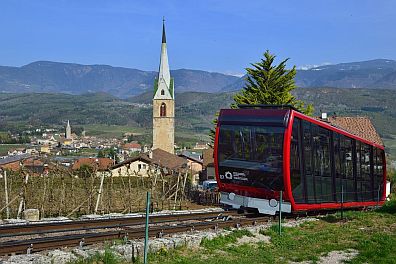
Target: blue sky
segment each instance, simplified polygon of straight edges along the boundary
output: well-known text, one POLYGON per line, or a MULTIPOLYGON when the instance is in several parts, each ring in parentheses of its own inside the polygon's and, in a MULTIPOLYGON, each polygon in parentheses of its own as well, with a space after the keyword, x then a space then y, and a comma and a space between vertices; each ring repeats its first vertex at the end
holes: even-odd
POLYGON ((261 58, 263 52, 268 49, 280 58, 290 58, 290 65, 315 65, 328 62, 333 63, 357 61, 381 58, 396 59, 396 1, 390 0, 374 1, 358 0, 307 0, 273 1, 257 0, 234 1, 226 0, 174 1, 170 0, 150 1, 114 0, 110 1, 92 0, 1 0, 0 5, 0 65, 19 66, 38 60, 47 60, 88 64, 103 64, 157 71, 160 51, 162 15, 166 20, 169 61, 172 69, 184 68, 205 70, 236 74, 243 73, 245 67, 261 58))

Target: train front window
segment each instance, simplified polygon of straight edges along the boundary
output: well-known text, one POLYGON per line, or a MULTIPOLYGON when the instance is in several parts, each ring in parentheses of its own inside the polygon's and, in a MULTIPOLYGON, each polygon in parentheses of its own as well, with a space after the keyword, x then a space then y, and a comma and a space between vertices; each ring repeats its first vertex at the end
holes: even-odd
POLYGON ((273 190, 280 190, 283 183, 283 175, 282 171, 283 161, 283 145, 284 127, 255 126, 220 125, 218 148, 219 174, 221 181, 225 183, 231 183, 273 190))

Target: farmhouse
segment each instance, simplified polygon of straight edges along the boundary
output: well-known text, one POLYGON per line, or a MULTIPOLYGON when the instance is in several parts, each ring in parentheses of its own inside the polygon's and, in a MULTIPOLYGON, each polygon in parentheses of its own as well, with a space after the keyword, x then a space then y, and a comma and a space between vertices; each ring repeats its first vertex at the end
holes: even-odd
POLYGON ((131 158, 113 166, 110 169, 112 176, 131 176, 148 177, 153 170, 157 168, 162 170, 166 175, 171 175, 182 170, 187 169, 187 160, 178 156, 165 151, 161 149, 156 149, 147 153, 141 154, 137 157, 131 158))

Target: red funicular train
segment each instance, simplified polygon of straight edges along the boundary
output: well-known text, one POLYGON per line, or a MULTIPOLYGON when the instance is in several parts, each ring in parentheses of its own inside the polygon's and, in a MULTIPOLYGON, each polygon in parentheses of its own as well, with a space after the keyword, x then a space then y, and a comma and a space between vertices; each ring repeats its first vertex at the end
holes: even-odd
POLYGON ((280 190, 283 195, 282 212, 295 212, 326 209, 334 209, 342 207, 362 207, 383 204, 385 199, 385 192, 386 176, 384 147, 359 137, 321 121, 314 119, 299 112, 289 106, 252 106, 246 105, 236 109, 222 109, 219 114, 215 143, 215 161, 216 177, 221 195, 221 202, 236 208, 255 208, 261 213, 274 215, 279 209, 280 190))

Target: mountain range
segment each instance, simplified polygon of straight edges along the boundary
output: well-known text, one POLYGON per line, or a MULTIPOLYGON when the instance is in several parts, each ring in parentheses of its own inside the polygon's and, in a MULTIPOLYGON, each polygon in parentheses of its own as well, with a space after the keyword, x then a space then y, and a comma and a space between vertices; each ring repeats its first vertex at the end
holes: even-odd
MULTIPOLYGON (((105 92, 120 98, 125 98, 151 91, 157 72, 103 65, 86 65, 45 61, 37 61, 21 67, 0 66, 0 92, 13 93, 56 93, 79 94, 101 92, 105 92)), ((396 89, 396 60, 378 59, 367 61, 337 64, 317 67, 306 70, 298 70, 295 80, 298 87, 320 87, 388 89, 396 89)), ((213 93, 235 91, 241 89, 245 82, 244 78, 220 73, 186 69, 180 69, 170 71, 175 80, 175 91, 184 92, 188 91, 213 93)))

